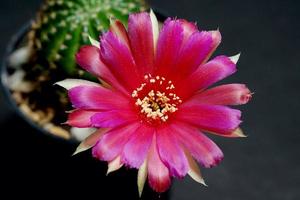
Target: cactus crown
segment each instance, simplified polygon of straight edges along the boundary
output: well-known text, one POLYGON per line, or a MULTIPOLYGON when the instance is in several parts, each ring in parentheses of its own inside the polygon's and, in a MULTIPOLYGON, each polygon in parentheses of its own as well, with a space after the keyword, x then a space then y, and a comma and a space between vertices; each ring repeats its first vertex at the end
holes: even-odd
POLYGON ((120 19, 123 23, 127 23, 128 14, 132 12, 144 11, 146 6, 143 0, 46 0, 37 18, 32 25, 32 29, 29 34, 30 45, 35 53, 37 61, 43 68, 58 69, 70 76, 78 77, 82 72, 77 66, 74 59, 75 54, 81 45, 85 44, 89 44, 89 35, 94 38, 98 38, 99 34, 104 31, 109 27, 109 17, 120 19))

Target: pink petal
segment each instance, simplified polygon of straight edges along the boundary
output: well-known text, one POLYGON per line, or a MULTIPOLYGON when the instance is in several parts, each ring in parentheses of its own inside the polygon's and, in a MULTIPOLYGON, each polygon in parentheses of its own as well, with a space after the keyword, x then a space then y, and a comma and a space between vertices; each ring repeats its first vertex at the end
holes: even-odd
POLYGON ((120 109, 124 108, 129 107, 129 99, 119 93, 111 91, 111 90, 104 88, 100 86, 99 87, 93 86, 79 86, 69 90, 68 93, 70 99, 74 107, 82 109, 88 109, 97 110, 104 109, 102 110, 120 109))
POLYGON ((76 60, 79 65, 84 69, 91 73, 100 78, 111 85, 113 87, 121 91, 125 91, 125 90, 116 79, 112 74, 107 67, 100 59, 100 49, 94 46, 82 46, 76 56, 76 60))
POLYGON ((91 127, 91 117, 97 113, 97 111, 93 111, 83 110, 79 109, 72 112, 68 115, 68 121, 66 123, 71 126, 81 128, 91 127))
POLYGON ((237 105, 246 104, 251 98, 251 93, 249 89, 243 84, 226 84, 228 85, 223 85, 212 88, 202 92, 193 97, 193 101, 203 104, 209 104, 214 105, 212 104, 219 105, 237 105))
POLYGON ((174 130, 168 127, 167 127, 157 130, 157 149, 158 147, 160 157, 164 164, 169 168, 171 175, 172 175, 179 178, 183 178, 187 173, 189 168, 187 159, 186 158, 184 152, 180 147, 177 142, 176 138, 173 134, 174 130))
POLYGON ((181 24, 183 28, 183 30, 184 40, 183 38, 184 43, 186 42, 188 38, 196 32, 198 32, 198 28, 195 23, 192 23, 187 21, 183 19, 180 19, 181 24))
POLYGON ((203 60, 202 64, 207 62, 207 61, 211 56, 217 48, 221 42, 221 32, 220 34, 219 30, 215 30, 217 31, 210 31, 210 32, 212 36, 212 49, 211 47, 210 51, 204 60, 203 60))
POLYGON ((159 74, 164 75, 169 73, 173 68, 173 67, 177 60, 179 54, 183 39, 183 28, 179 20, 175 20, 167 19, 164 24, 160 32, 160 33, 157 46, 157 50, 155 66, 157 70, 157 74, 159 74))
POLYGON ((91 120, 91 124, 95 127, 100 127, 109 128, 109 127, 113 128, 127 123, 127 124, 131 122, 139 120, 138 119, 138 115, 134 112, 130 110, 113 110, 111 111, 99 112, 92 117, 91 120))
POLYGON ((145 159, 151 144, 154 132, 155 131, 153 127, 143 126, 141 126, 131 138, 125 146, 123 152, 121 159, 122 157, 122 162, 123 162, 131 167, 135 168, 139 168, 141 166, 145 159))
POLYGON ((102 61, 106 64, 117 80, 121 82, 130 93, 139 86, 140 82, 140 78, 132 55, 130 51, 115 34, 110 31, 102 35, 101 40, 101 45, 100 56, 102 61))
POLYGON ((130 139, 131 135, 135 133, 137 129, 141 125, 138 123, 133 123, 131 124, 113 129, 107 132, 101 139, 93 148, 93 156, 101 160, 107 161, 111 161, 117 157, 122 151, 124 146, 128 141, 130 139))
POLYGON ((181 79, 186 77, 196 70, 200 64, 201 64, 211 51, 213 42, 211 33, 209 32, 203 31, 201 32, 196 32, 188 38, 181 50, 179 55, 177 64, 174 67, 174 71, 175 77, 173 80, 181 79))
POLYGON ((130 49, 130 45, 129 40, 126 29, 122 23, 118 20, 112 20, 110 25, 110 29, 109 30, 115 34, 117 38, 118 37, 121 40, 123 44, 127 46, 128 49, 130 49))
POLYGON ((159 193, 165 192, 170 186, 171 182, 171 181, 168 168, 164 165, 159 156, 156 143, 156 139, 155 134, 150 148, 148 158, 148 180, 149 184, 153 190, 159 193))
POLYGON ((196 160, 205 167, 212 167, 217 165, 223 158, 223 153, 215 143, 199 131, 198 129, 191 126, 185 123, 184 123, 177 122, 172 124, 173 129, 177 131, 174 131, 174 132, 180 141, 196 160))
POLYGON ((219 56, 205 64, 201 66, 192 74, 187 78, 184 80, 180 82, 180 86, 177 90, 178 95, 182 98, 187 98, 194 94, 197 90, 202 90, 232 74, 236 71, 236 66, 228 57, 224 56, 219 56))
POLYGON ((184 121, 188 123, 196 126, 203 130, 220 133, 221 134, 229 134, 237 128, 241 122, 240 118, 242 113, 238 110, 229 108, 229 107, 217 105, 203 105, 195 103, 191 101, 192 102, 187 102, 182 105, 176 113, 176 118, 181 121, 184 121))
POLYGON ((142 76, 149 73, 152 73, 153 69, 154 61, 154 51, 153 32, 151 20, 149 13, 143 12, 142 13, 132 14, 129 16, 128 25, 128 32, 130 40, 131 47, 135 61, 139 71, 142 76))

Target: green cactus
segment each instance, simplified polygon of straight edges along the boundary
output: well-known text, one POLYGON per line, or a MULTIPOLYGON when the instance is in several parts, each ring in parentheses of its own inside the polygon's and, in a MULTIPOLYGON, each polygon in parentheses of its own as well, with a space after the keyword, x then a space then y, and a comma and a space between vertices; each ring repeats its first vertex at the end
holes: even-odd
POLYGON ((85 44, 89 44, 89 35, 94 38, 98 38, 100 33, 108 29, 109 25, 109 18, 113 17, 118 19, 125 23, 127 22, 128 14, 134 12, 145 10, 145 2, 142 0, 46 0, 37 18, 33 24, 29 36, 31 46, 36 55, 37 61, 35 61, 45 68, 56 69, 69 76, 77 77, 83 74, 83 71, 78 68, 74 59, 75 54, 81 45, 85 44))
POLYGON ((69 127, 60 125, 66 120, 66 115, 64 111, 72 108, 66 96, 66 92, 59 88, 52 86, 56 82, 68 78, 73 78, 96 79, 89 74, 85 72, 76 64, 75 55, 81 46, 85 44, 90 44, 89 36, 97 40, 101 32, 108 30, 110 18, 117 18, 126 24, 129 13, 143 11, 147 8, 144 0, 46 0, 43 5, 31 27, 28 34, 26 47, 29 47, 30 56, 29 60, 22 65, 22 71, 27 72, 24 81, 31 83, 31 91, 16 91, 12 90, 13 96, 17 97, 16 101, 24 113, 35 122, 53 134, 65 138, 70 138, 68 131, 69 127))

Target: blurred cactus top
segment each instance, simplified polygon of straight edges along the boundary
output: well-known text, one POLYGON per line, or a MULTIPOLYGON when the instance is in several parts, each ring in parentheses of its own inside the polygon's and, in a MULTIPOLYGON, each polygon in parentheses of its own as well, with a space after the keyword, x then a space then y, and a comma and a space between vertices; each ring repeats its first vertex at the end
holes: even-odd
POLYGON ((74 56, 82 44, 89 44, 89 35, 93 38, 98 39, 100 33, 109 27, 109 18, 116 18, 127 24, 128 14, 133 12, 137 12, 145 10, 147 6, 144 0, 46 0, 43 4, 41 9, 37 16, 36 20, 32 23, 32 27, 29 33, 29 44, 34 54, 34 62, 43 68, 58 69, 67 74, 67 75, 77 77, 82 72, 76 65, 74 56))

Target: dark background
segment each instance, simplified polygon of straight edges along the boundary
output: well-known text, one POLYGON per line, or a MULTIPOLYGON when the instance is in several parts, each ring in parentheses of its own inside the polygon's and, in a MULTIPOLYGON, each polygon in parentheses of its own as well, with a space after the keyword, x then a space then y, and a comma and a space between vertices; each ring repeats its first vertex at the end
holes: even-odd
MULTIPOLYGON (((196 21, 201 29, 214 29, 219 28, 223 37, 223 42, 216 53, 231 55, 242 52, 238 66, 239 72, 225 81, 246 83, 255 94, 252 101, 241 108, 244 112, 242 128, 249 137, 244 139, 213 138, 224 151, 225 159, 219 166, 212 169, 203 169, 202 171, 209 188, 204 187, 194 182, 188 176, 182 181, 175 181, 169 195, 171 200, 187 200, 198 199, 221 200, 296 200, 300 199, 300 133, 299 129, 300 121, 299 113, 300 109, 300 69, 299 59, 300 55, 300 1, 287 0, 283 1, 278 0, 268 1, 254 0, 250 1, 184 0, 154 0, 149 1, 157 10, 168 15, 196 21)), ((1 178, 10 197, 17 195, 43 198, 51 196, 58 197, 65 195, 71 197, 84 194, 85 199, 93 195, 98 199, 138 199, 136 190, 135 171, 124 169, 108 177, 104 176, 106 169, 106 165, 92 159, 89 152, 73 157, 69 157, 75 148, 75 144, 70 144, 41 134, 32 128, 14 113, 1 94, 0 103, 0 122, 2 155, 1 160, 2 173, 1 178)), ((9 0, 0 2, 0 52, 2 56, 10 37, 25 23, 34 16, 41 0, 9 0)), ((157 196, 152 194, 147 190, 144 199, 167 199, 166 195, 157 196)))

